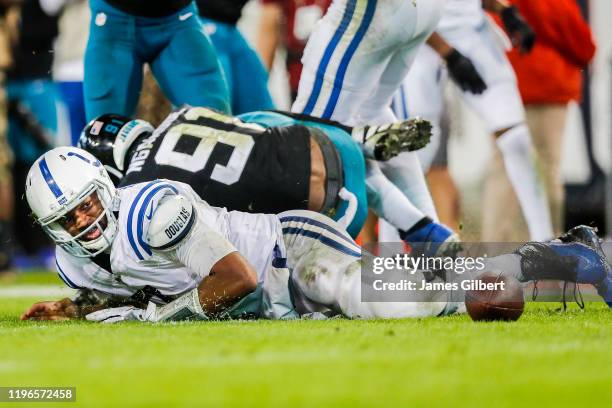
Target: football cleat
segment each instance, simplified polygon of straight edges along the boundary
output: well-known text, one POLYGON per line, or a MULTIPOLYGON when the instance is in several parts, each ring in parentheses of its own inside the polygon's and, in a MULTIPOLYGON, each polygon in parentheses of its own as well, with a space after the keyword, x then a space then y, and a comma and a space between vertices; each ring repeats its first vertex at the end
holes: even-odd
POLYGON ((565 243, 574 242, 578 242, 586 245, 590 247, 594 250, 601 256, 605 259, 605 255, 601 247, 601 241, 597 233, 597 229, 595 228, 583 225, 579 225, 570 229, 570 230, 559 237, 560 240, 565 243))
POLYGON ((380 161, 386 161, 394 157, 403 152, 409 152, 421 149, 428 144, 432 135, 432 126, 429 121, 419 118, 412 119, 381 126, 371 126, 357 127, 353 129, 353 138, 363 142, 363 148, 366 158, 374 159, 380 161))
POLYGON ((597 233, 597 229, 595 228, 583 225, 579 225, 571 229, 559 238, 561 241, 566 243, 573 242, 578 242, 588 246, 592 249, 605 261, 606 269, 606 277, 600 282, 594 285, 598 292, 604 299, 608 306, 612 308, 612 268, 601 246, 601 240, 597 233))

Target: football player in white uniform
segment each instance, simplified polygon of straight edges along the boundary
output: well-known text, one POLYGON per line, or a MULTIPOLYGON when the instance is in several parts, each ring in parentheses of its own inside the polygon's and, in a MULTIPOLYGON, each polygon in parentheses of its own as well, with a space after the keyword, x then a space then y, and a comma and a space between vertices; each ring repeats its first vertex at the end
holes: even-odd
MULTIPOLYGON (((187 184, 166 180, 138 184, 116 190, 103 166, 89 153, 73 147, 60 147, 46 153, 32 166, 26 181, 26 197, 37 221, 57 245, 57 265, 60 276, 70 287, 91 289, 99 293, 118 296, 137 303, 136 294, 145 293, 150 301, 146 309, 130 305, 108 308, 107 303, 85 308, 69 299, 37 303, 24 313, 22 319, 59 319, 83 317, 86 313, 89 320, 108 322, 127 320, 159 321, 254 316, 274 319, 295 318, 309 313, 324 312, 326 316, 340 314, 352 318, 390 318, 436 316, 452 310, 449 293, 441 291, 427 291, 421 302, 364 302, 361 297, 361 251, 349 235, 324 215, 304 210, 289 211, 276 215, 242 213, 209 206, 187 184)), ((591 281, 607 288, 609 275, 606 261, 597 251, 581 243, 557 248, 543 243, 525 247, 492 265, 497 269, 505 269, 521 279, 545 279, 548 272, 573 281, 591 281), (563 264, 554 255, 576 258, 576 262, 563 264), (546 269, 546 261, 556 267, 546 269)), ((417 271, 412 275, 425 281, 426 273, 417 271)), ((432 273, 426 280, 443 279, 432 273)))
POLYGON ((527 222, 532 240, 546 240, 554 236, 544 187, 539 183, 533 157, 534 153, 522 103, 517 87, 515 75, 504 51, 510 44, 504 33, 487 17, 483 8, 500 14, 507 32, 512 39, 512 43, 525 51, 531 50, 534 40, 533 32, 515 9, 498 0, 449 0, 436 30, 450 45, 445 55, 446 65, 440 55, 428 47, 421 48, 412 68, 394 99, 395 112, 399 118, 422 117, 434 123, 434 134, 431 144, 418 154, 424 168, 428 168, 440 142, 439 132, 443 106, 443 93, 447 66, 451 77, 455 77, 453 64, 466 58, 473 63, 485 84, 484 88, 477 82, 475 88, 461 85, 463 99, 485 122, 488 130, 495 135, 497 144, 503 155, 507 173, 517 195, 527 222))
MULTIPOLYGON (((302 60, 304 65, 296 99, 292 107, 293 111, 335 120, 346 125, 379 124, 394 122, 395 117, 390 107, 392 97, 404 79, 419 49, 433 32, 440 18, 446 0, 411 1, 407 0, 334 0, 323 18, 318 23, 308 40, 302 60)), ((415 212, 415 208, 437 222, 438 218, 416 153, 404 153, 385 163, 368 162, 367 183, 377 189, 383 175, 400 190, 404 197, 396 206, 387 201, 386 214, 391 214, 398 219, 415 212)))
MULTIPOLYGON (((288 318, 324 309, 350 317, 403 317, 437 315, 446 307, 447 301, 415 303, 361 303, 360 289, 361 249, 342 228, 322 214, 301 210, 284 212, 278 215, 252 214, 210 207, 186 184, 165 180, 137 184, 116 190, 103 166, 94 156, 80 149, 61 146, 46 153, 31 167, 26 184, 26 197, 37 221, 57 245, 56 257, 59 276, 71 287, 92 289, 103 294, 129 298, 144 290, 153 302, 146 312, 128 305, 103 316, 93 315, 94 320, 120 319, 177 320, 191 317, 201 319, 216 318, 232 311, 238 302, 256 303, 257 316, 269 318, 288 318), (295 291, 289 295, 289 278, 295 291)), ((77 317, 83 314, 72 300, 37 303, 23 315, 23 319, 77 317)))

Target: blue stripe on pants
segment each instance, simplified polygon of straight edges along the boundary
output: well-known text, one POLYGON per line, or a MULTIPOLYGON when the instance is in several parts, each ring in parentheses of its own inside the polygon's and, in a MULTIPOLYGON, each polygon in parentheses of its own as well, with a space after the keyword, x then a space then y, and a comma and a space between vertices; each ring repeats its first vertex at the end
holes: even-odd
POLYGON ((310 96, 303 113, 307 114, 311 114, 313 109, 320 94, 323 83, 325 72, 333 54, 342 36, 348 27, 353 16, 357 1, 358 0, 349 0, 341 22, 331 39, 326 48, 316 73, 316 79, 310 96))

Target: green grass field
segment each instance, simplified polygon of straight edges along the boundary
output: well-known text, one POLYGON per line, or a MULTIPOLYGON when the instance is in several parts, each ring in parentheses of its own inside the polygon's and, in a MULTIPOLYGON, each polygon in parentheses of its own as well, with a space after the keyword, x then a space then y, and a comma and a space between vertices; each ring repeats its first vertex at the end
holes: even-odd
MULTIPOLYGON (((393 321, 307 321, 207 322, 154 325, 131 323, 109 326, 84 322, 44 323, 18 321, 19 313, 39 298, 0 298, 0 386, 76 386, 77 403, 49 404, 49 406, 87 407, 260 406, 464 406, 612 406, 612 313, 601 304, 589 303, 583 312, 574 305, 565 313, 556 311, 558 304, 531 304, 521 319, 514 323, 472 323, 467 316, 393 321)), ((53 284, 53 275, 31 275, 21 277, 11 285, 53 284)), ((0 406, 46 406, 40 403, 0 404, 0 406)))

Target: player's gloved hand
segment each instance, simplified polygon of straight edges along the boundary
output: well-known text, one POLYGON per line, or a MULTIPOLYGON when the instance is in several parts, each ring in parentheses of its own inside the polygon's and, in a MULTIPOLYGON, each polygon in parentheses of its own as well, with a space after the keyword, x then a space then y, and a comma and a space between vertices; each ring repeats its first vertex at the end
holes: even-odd
POLYGON ((517 8, 513 6, 506 8, 501 12, 501 17, 504 25, 511 38, 512 42, 515 47, 519 47, 521 53, 526 53, 530 52, 534 45, 536 38, 536 36, 533 30, 520 14, 517 8))
MULTIPOLYGON (((152 314, 147 312, 149 311, 149 307, 145 310, 137 308, 133 306, 122 306, 124 307, 109 308, 100 310, 86 315, 86 319, 89 321, 93 321, 107 324, 125 321, 151 321, 152 314)), ((149 306, 154 305, 155 304, 150 303, 149 306)))
POLYGON ((461 54, 460 52, 453 48, 453 51, 447 56, 445 58, 451 78, 456 82, 461 89, 476 94, 480 94, 486 90, 487 86, 470 59, 461 54))
POLYGON ((164 306, 157 306, 153 302, 149 302, 146 310, 140 309, 132 306, 128 306, 105 309, 91 313, 86 316, 87 320, 105 323, 113 323, 131 320, 155 322, 166 321, 195 320, 208 320, 209 318, 201 308, 197 287, 164 306))

